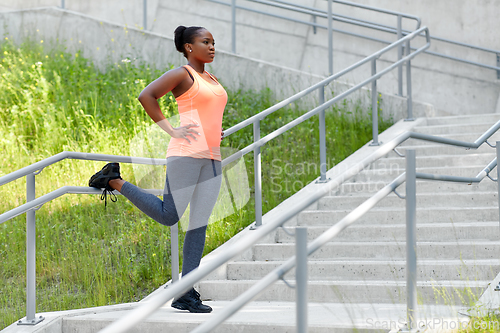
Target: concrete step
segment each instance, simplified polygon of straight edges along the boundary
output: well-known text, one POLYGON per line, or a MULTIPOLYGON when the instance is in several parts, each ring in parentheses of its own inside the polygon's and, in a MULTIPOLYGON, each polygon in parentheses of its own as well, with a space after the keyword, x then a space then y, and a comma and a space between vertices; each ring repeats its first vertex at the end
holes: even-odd
POLYGON ((444 125, 422 126, 418 126, 413 129, 413 131, 425 134, 438 135, 444 134, 463 133, 480 133, 482 134, 488 130, 494 123, 478 123, 476 124, 464 124, 444 125))
MULTIPOLYGON (((420 156, 416 158, 416 162, 417 168, 440 167, 464 167, 474 165, 481 165, 485 166, 491 162, 497 155, 493 152, 489 153, 479 154, 437 156, 420 156)), ((406 159, 402 157, 391 157, 387 158, 379 159, 368 167, 368 169, 405 169, 406 159)))
MULTIPOLYGON (((451 222, 490 221, 498 220, 499 216, 499 212, 498 208, 486 206, 481 206, 464 208, 458 207, 420 208, 417 205, 417 217, 416 215, 417 224, 448 221, 451 222)), ((396 208, 392 209, 375 207, 357 220, 356 224, 372 224, 376 223, 385 224, 406 224, 406 210, 403 208, 396 208)), ((332 226, 348 214, 351 210, 315 210, 313 211, 303 211, 297 215, 297 223, 300 225, 328 225, 332 226)))
MULTIPOLYGON (((364 170, 349 180, 352 182, 378 182, 382 181, 388 183, 395 179, 399 175, 406 171, 405 168, 395 168, 391 169, 372 169, 364 170)), ((477 165, 462 167, 444 167, 422 168, 417 168, 417 172, 438 175, 446 175, 462 177, 474 177, 482 171, 487 164, 483 165, 477 165)))
POLYGON ((460 124, 467 125, 479 124, 490 123, 490 126, 494 125, 496 122, 500 120, 500 115, 492 113, 490 114, 474 115, 470 115, 447 117, 437 117, 427 118, 426 126, 452 125, 456 125, 460 124))
MULTIPOLYGON (((348 306, 355 303, 385 303, 394 304, 406 302, 406 281, 383 281, 379 280, 361 281, 308 281, 308 302, 320 302, 324 303, 339 302, 348 306)), ((420 302, 425 301, 424 304, 446 304, 461 305, 478 299, 481 294, 490 281, 483 281, 476 280, 472 281, 417 281, 417 294, 420 302)), ((255 284, 255 280, 222 281, 218 280, 206 280, 199 283, 198 289, 204 298, 215 301, 233 300, 255 284)), ((292 302, 296 300, 296 291, 280 281, 268 288, 256 298, 256 301, 273 301, 292 302)), ((293 285, 294 280, 287 280, 293 285)))
MULTIPOLYGON (((423 145, 407 145, 405 141, 397 148, 400 152, 404 154, 407 149, 412 149, 416 150, 416 156, 430 156, 453 155, 482 154, 483 153, 495 153, 495 149, 485 144, 476 149, 457 147, 443 144, 423 145)), ((395 157, 397 156, 394 152, 388 157, 395 157)))
MULTIPOLYGON (((326 260, 331 259, 354 259, 352 260, 385 259, 404 260, 406 257, 406 243, 403 239, 402 241, 373 241, 333 242, 329 243, 318 250, 308 259, 311 261, 326 260)), ((417 242, 417 257, 424 260, 433 259, 453 259, 460 258, 465 260, 482 259, 496 259, 500 250, 500 241, 470 241, 459 240, 455 241, 431 242, 417 242)), ((258 244, 253 247, 253 260, 258 261, 283 261, 295 255, 295 243, 258 244)))
MULTIPOLYGON (((404 281, 406 277, 406 260, 392 260, 388 258, 381 260, 334 260, 308 261, 308 279, 312 281, 326 280, 331 281, 373 280, 404 281)), ((434 280, 438 281, 445 280, 493 280, 500 270, 500 259, 485 259, 463 260, 458 259, 438 260, 417 260, 417 280, 434 280)), ((284 262, 278 261, 235 261, 227 264, 227 280, 257 280, 262 278, 284 262)), ((286 274, 288 279, 295 279, 295 269, 286 274)))
MULTIPOLYGON (((359 285, 332 285, 328 294, 323 293, 325 301, 308 303, 308 333, 349 333, 353 332, 374 333, 387 332, 390 328, 397 330, 406 317, 406 304, 404 298, 404 286, 387 284, 367 292, 365 296, 358 292, 360 303, 354 303, 350 297, 336 297, 333 291, 344 290, 360 291, 359 285), (377 302, 376 296, 384 299, 403 300, 394 304, 390 302, 377 302), (328 295, 342 300, 335 303, 328 300, 328 295), (368 304, 368 298, 375 300, 368 304)), ((129 303, 92 308, 54 312, 36 313, 44 316, 45 320, 36 326, 19 326, 15 323, 5 329, 5 333, 52 332, 75 332, 84 333, 97 332, 120 318, 131 316, 131 311, 137 308, 142 303, 129 303)), ((288 333, 296 331, 296 300, 292 299, 286 302, 270 301, 253 301, 234 314, 212 332, 220 333, 261 333, 265 332, 288 333)), ((202 284, 202 296, 206 293, 220 291, 229 300, 223 301, 203 301, 214 309, 210 314, 191 313, 172 308, 170 300, 130 332, 170 332, 183 333, 192 332, 195 328, 232 304, 233 298, 229 298, 229 292, 234 290, 232 281, 223 282, 202 284)), ((439 289, 449 290, 450 300, 438 305, 433 302, 417 305, 420 320, 432 323, 439 322, 432 328, 449 327, 452 322, 455 328, 467 319, 457 313, 462 309, 461 304, 455 305, 451 302, 462 294, 471 295, 481 289, 481 283, 475 283, 479 286, 464 286, 453 283, 439 289)), ((261 294, 261 298, 271 294, 292 295, 293 291, 282 283, 277 283, 261 294), (280 294, 276 288, 283 288, 280 294)), ((432 289, 417 282, 418 292, 432 289)), ((245 281, 247 289, 256 281, 245 281)), ((314 290, 314 283, 310 283, 310 290, 314 290)))
MULTIPOLYGON (((470 184, 438 181, 418 180, 416 186, 418 194, 431 193, 448 193, 450 194, 456 192, 470 193, 483 192, 498 192, 498 184, 486 178, 478 184, 470 184)), ((373 194, 381 189, 390 182, 352 182, 348 181, 329 193, 333 196, 355 196, 360 195, 373 194)), ((404 183, 397 188, 398 193, 404 195, 406 190, 405 183, 404 183)), ((496 178, 496 174, 491 176, 496 178)))
MULTIPOLYGON (((470 222, 452 223, 448 222, 436 223, 417 223, 417 241, 422 242, 434 242, 439 243, 447 241, 461 244, 466 241, 485 243, 495 242, 500 240, 500 224, 497 220, 490 222, 470 222)), ((350 242, 354 241, 365 242, 388 242, 392 241, 403 242, 406 240, 406 226, 403 222, 399 224, 369 224, 361 225, 355 224, 350 226, 337 235, 331 242, 350 242)), ((289 235, 280 229, 271 237, 267 240, 259 244, 280 243, 295 243, 295 237, 289 235)), ((308 226, 308 240, 311 241, 315 239, 331 227, 329 226, 308 226)), ((294 227, 285 227, 288 232, 294 233, 294 227)))
MULTIPOLYGON (((419 208, 456 206, 457 207, 474 207, 479 203, 485 206, 498 207, 498 193, 494 192, 486 192, 462 193, 458 192, 451 195, 448 193, 417 193, 416 204, 419 208)), ((370 193, 366 195, 350 196, 326 196, 320 199, 317 204, 318 210, 353 210, 371 197, 370 193)), ((376 207, 382 208, 401 207, 406 207, 406 201, 393 194, 391 194, 378 203, 376 207)))

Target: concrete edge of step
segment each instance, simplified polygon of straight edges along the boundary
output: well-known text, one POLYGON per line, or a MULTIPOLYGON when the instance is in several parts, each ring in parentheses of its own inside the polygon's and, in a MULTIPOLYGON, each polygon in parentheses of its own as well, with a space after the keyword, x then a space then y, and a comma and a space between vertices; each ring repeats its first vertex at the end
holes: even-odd
POLYGON ((62 322, 64 318, 69 318, 88 315, 91 314, 101 314, 118 311, 131 310, 137 307, 140 303, 122 303, 124 304, 119 304, 88 308, 67 310, 60 311, 36 313, 37 318, 41 316, 45 319, 36 325, 18 325, 17 321, 12 324, 1 331, 1 333, 63 333, 63 324, 62 322))

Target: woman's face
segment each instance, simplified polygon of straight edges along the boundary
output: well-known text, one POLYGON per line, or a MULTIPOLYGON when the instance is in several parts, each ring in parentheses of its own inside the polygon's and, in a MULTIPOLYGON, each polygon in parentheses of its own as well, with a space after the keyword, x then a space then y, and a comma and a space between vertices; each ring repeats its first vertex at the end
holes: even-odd
POLYGON ((215 54, 215 43, 214 39, 212 35, 207 29, 202 29, 197 32, 199 33, 193 38, 193 43, 187 43, 186 46, 189 61, 192 57, 193 58, 204 63, 210 63, 213 61, 215 54))

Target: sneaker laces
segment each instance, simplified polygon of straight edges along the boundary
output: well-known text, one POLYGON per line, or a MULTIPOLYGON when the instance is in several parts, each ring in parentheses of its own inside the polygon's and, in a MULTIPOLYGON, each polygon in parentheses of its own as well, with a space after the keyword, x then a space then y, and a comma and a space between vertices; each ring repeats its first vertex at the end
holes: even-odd
POLYGON ((109 184, 103 191, 101 195, 101 200, 104 200, 105 202, 105 208, 107 205, 107 195, 109 195, 110 199, 112 202, 116 202, 117 201, 117 197, 116 196, 113 192, 113 189, 109 187, 109 184))

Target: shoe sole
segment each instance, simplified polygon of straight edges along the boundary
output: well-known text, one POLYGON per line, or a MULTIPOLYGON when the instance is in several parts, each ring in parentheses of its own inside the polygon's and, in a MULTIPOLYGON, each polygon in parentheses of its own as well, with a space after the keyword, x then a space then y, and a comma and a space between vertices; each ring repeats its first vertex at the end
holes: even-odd
POLYGON ((112 163, 109 163, 102 169, 91 177, 89 181, 89 187, 92 187, 100 189, 106 188, 107 185, 109 181, 109 180, 116 179, 121 179, 120 170, 120 169, 119 165, 109 165, 112 163), (106 167, 109 167, 110 170, 105 174, 103 172, 106 167), (102 186, 99 186, 103 179, 106 184, 106 185, 102 186))
POLYGON ((192 308, 187 305, 183 304, 172 304, 172 307, 181 310, 187 310, 192 313, 209 313, 213 310, 211 309, 207 311, 202 311, 195 309, 192 308))

